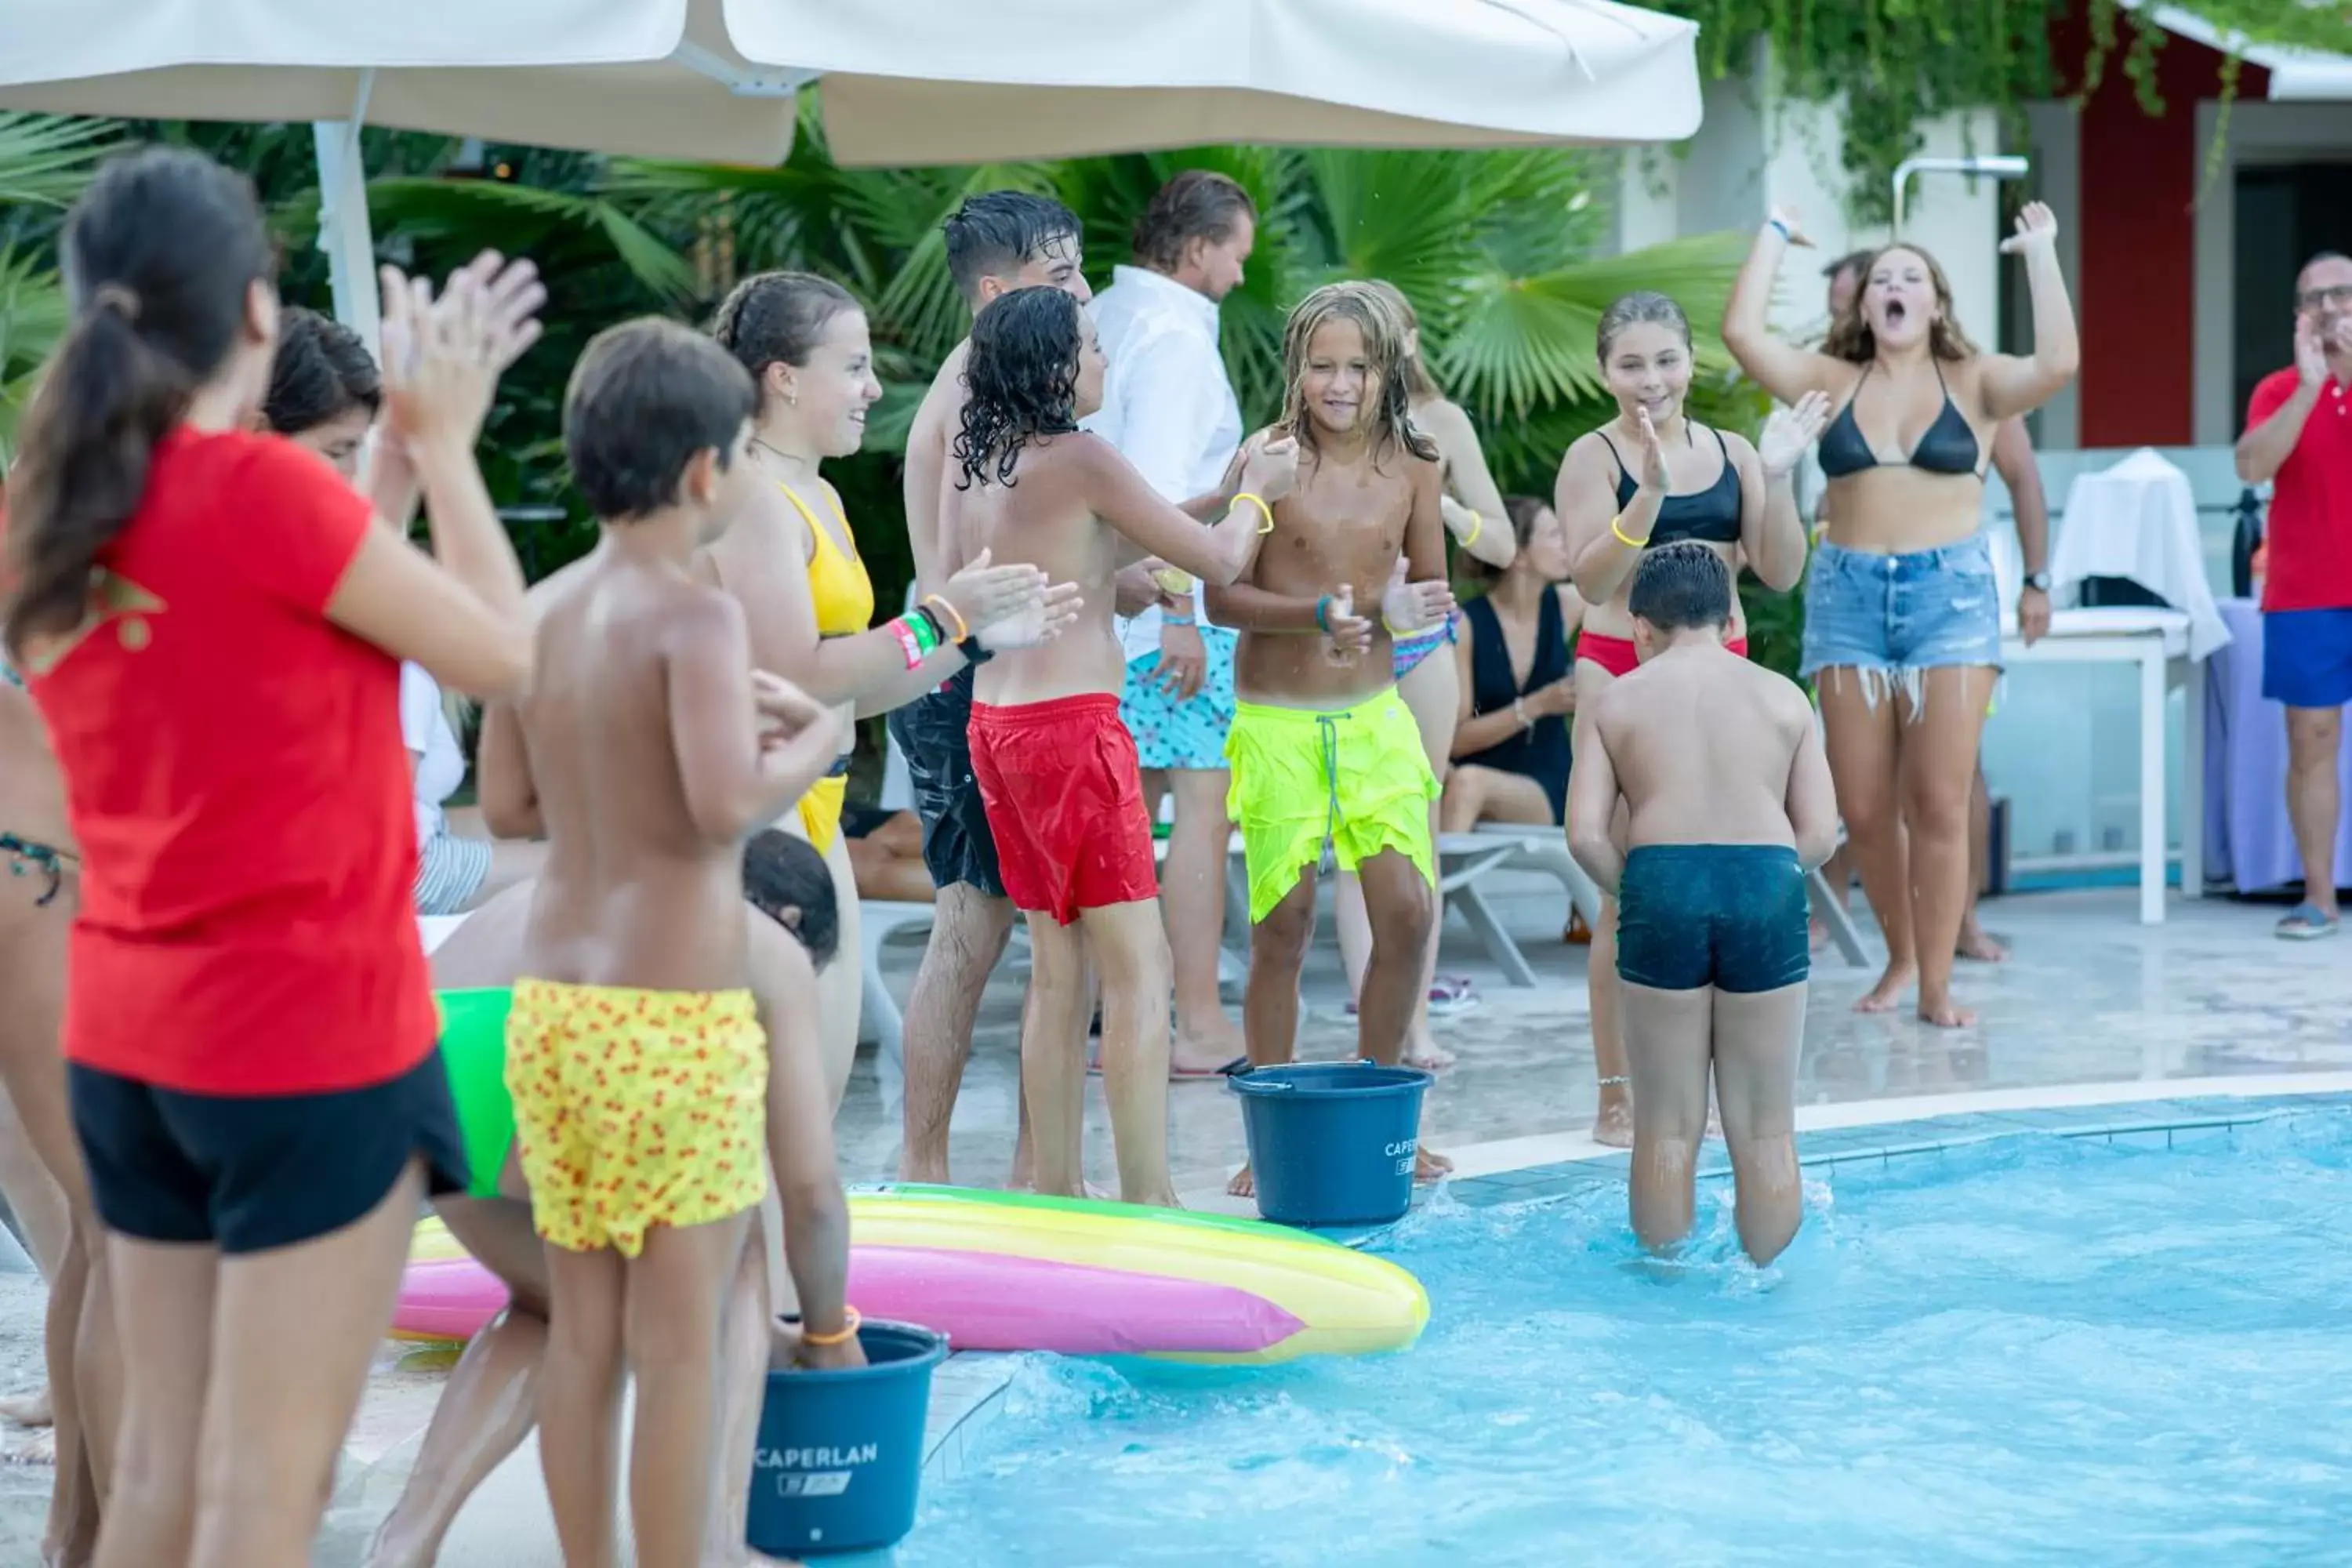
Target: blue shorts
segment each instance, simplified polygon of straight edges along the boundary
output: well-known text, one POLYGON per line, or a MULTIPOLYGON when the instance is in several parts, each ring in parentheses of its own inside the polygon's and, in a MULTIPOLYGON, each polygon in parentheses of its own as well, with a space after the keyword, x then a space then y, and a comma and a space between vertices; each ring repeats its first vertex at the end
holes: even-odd
POLYGON ((1808 574, 1801 673, 1809 678, 1823 668, 1846 668, 1895 677, 1944 667, 2000 667, 2001 659, 1999 595, 1989 543, 1981 534, 1938 549, 1890 554, 1853 552, 1823 542, 1816 548, 1808 574))
POLYGON ((1204 624, 1198 626, 1207 653, 1206 673, 1199 693, 1181 702, 1159 689, 1153 679, 1160 660, 1157 653, 1142 656, 1129 662, 1118 713, 1135 740, 1140 767, 1147 770, 1225 771, 1225 742, 1234 717, 1234 631, 1204 624))
POLYGON ((2267 612, 2263 616, 2263 643, 2262 696, 2292 708, 2329 710, 2352 702, 2352 607, 2267 612))

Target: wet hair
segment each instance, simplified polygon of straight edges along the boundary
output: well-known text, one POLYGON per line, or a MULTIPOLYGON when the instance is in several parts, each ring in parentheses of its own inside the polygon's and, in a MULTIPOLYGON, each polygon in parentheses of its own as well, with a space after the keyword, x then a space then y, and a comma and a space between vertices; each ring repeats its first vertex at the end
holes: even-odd
POLYGON ((1681 338, 1686 351, 1692 346, 1692 332, 1685 311, 1670 296, 1653 290, 1636 290, 1620 296, 1602 310, 1596 331, 1596 361, 1605 363, 1621 332, 1636 324, 1655 324, 1668 327, 1681 338))
POLYGON ((362 408, 373 418, 382 409, 383 389, 380 370, 357 332, 333 319, 304 308, 291 306, 282 310, 269 385, 262 408, 269 430, 289 437, 299 436, 362 408))
POLYGON ((1826 355, 1858 364, 1867 364, 1877 357, 1876 339, 1864 313, 1864 301, 1872 274, 1886 257, 1899 251, 1918 257, 1927 269, 1938 309, 1929 332, 1929 349, 1937 361, 1958 362, 1973 357, 1979 351, 1955 321, 1953 298, 1948 277, 1932 255, 1916 245, 1900 242, 1872 251, 1862 268, 1854 295, 1847 309, 1834 318, 1822 349, 1826 355))
POLYGON ((1004 293, 983 309, 975 320, 964 376, 968 391, 952 451, 960 468, 959 489, 993 481, 1011 486, 1019 452, 1034 438, 1076 431, 1076 384, 1083 345, 1081 307, 1073 297, 1058 289, 1033 287, 1004 293))
MULTIPOLYGON (((1505 511, 1515 538, 1517 552, 1514 563, 1523 557, 1538 517, 1553 506, 1550 501, 1529 496, 1518 495, 1505 498, 1505 511)), ((1498 580, 1510 568, 1495 566, 1465 552, 1460 553, 1456 573, 1466 581, 1492 583, 1498 580)))
MULTIPOLYGON (((1416 400, 1437 399, 1444 395, 1429 371, 1417 345, 1404 354, 1403 366, 1410 395, 1416 400)), ((1380 295, 1400 316, 1410 338, 1419 335, 1421 325, 1417 311, 1402 290, 1384 279, 1370 279, 1365 285, 1380 295)))
POLYGON ((1172 274, 1182 263, 1185 251, 1195 239, 1221 245, 1230 239, 1243 219, 1256 220, 1256 207, 1245 190, 1229 176, 1204 169, 1188 169, 1175 175, 1160 189, 1139 219, 1133 235, 1133 251, 1138 263, 1163 274, 1172 274))
POLYGON ((839 936, 837 890, 824 857, 807 842, 778 829, 768 828, 751 836, 743 847, 743 895, 752 906, 790 931, 805 949, 814 966, 822 972, 836 956, 839 936), (796 910, 797 921, 785 921, 785 910, 796 910))
POLYGON ((6 645, 21 667, 26 639, 66 633, 80 623, 96 558, 130 521, 144 497, 155 447, 183 415, 193 394, 228 363, 247 325, 249 289, 275 274, 273 252, 251 183, 196 153, 152 147, 110 160, 69 212, 58 247, 72 320, 43 374, 22 428, 19 459, 11 476, 6 645))
POLYGON ((1686 541, 1647 550, 1635 574, 1627 605, 1632 616, 1665 633, 1698 626, 1728 626, 1733 614, 1734 588, 1730 571, 1720 554, 1702 542, 1686 541))
POLYGON ((685 469, 699 451, 716 449, 722 468, 730 460, 738 437, 757 408, 758 390, 749 372, 716 342, 675 321, 648 316, 607 329, 592 340, 572 371, 563 405, 563 437, 574 483, 598 519, 620 521, 644 517, 676 503, 685 469))
POLYGON ((740 280, 721 303, 710 327, 711 339, 736 359, 763 390, 766 368, 779 362, 798 369, 804 366, 828 326, 837 316, 862 310, 856 299, 838 284, 812 273, 770 270, 740 280))
POLYGON ((1031 259, 1041 255, 1057 239, 1078 243, 1083 232, 1079 219, 1066 205, 1053 198, 1018 190, 1003 190, 981 194, 965 200, 946 221, 943 229, 948 266, 952 282, 968 302, 977 304, 979 285, 987 277, 1010 283, 1031 259))
POLYGON ((1392 447, 1400 447, 1423 461, 1439 461, 1437 445, 1413 423, 1411 414, 1411 394, 1403 366, 1406 327, 1403 319, 1381 293, 1366 283, 1349 281, 1327 285, 1313 291, 1291 312, 1284 340, 1285 405, 1278 424, 1310 452, 1318 447, 1314 424, 1306 408, 1305 382, 1309 347, 1317 331, 1335 321, 1352 321, 1360 330, 1370 366, 1378 426, 1373 447, 1375 458, 1392 447))

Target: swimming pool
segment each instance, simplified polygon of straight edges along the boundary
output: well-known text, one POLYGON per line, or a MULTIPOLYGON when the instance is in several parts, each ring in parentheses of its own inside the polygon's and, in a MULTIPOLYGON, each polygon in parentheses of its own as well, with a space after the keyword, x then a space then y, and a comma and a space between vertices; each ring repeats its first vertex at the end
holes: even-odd
POLYGON ((928 1487, 920 1526, 899 1551, 904 1568, 1004 1564, 1555 1564, 1601 1561, 1804 1563, 2343 1561, 2352 1510, 2352 1111, 2329 1110, 2149 1146, 2026 1135, 1881 1164, 1808 1172, 1808 1226, 1779 1266, 1759 1274, 1737 1258, 1727 1184, 1703 1185, 1695 1256, 1673 1268, 1638 1258, 1617 1184, 1546 1201, 1475 1210, 1438 1198, 1380 1246, 1423 1278, 1433 1301, 1430 1331, 1410 1353, 1238 1373, 1031 1358, 951 1482, 928 1487))

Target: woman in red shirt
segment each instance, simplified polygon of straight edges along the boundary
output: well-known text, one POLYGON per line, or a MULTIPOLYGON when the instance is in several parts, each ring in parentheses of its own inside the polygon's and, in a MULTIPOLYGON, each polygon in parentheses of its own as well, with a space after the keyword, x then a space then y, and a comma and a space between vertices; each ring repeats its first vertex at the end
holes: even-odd
POLYGON ((76 313, 26 423, 11 497, 6 643, 51 732, 80 862, 81 901, 70 937, 63 1034, 74 1121, 108 1248, 126 1390, 97 1563, 101 1567, 298 1568, 307 1563, 337 1456, 392 1309, 419 1197, 464 1176, 411 895, 416 855, 407 764, 397 723, 398 660, 409 658, 459 690, 506 698, 527 684, 531 652, 521 574, 473 463, 472 447, 514 327, 478 268, 455 277, 444 300, 386 273, 388 411, 427 499, 436 562, 375 521, 370 504, 313 453, 248 428, 268 379, 278 317, 270 247, 250 184, 193 153, 152 148, 110 163, 68 217, 60 249, 76 313))

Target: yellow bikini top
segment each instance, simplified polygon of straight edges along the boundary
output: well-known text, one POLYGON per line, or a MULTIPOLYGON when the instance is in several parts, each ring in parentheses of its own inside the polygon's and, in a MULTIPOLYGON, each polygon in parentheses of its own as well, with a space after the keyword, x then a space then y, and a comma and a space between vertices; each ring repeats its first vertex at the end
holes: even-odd
POLYGON ((814 552, 807 561, 808 580, 818 629, 822 637, 856 635, 870 628, 876 606, 872 584, 861 560, 855 552, 855 539, 836 498, 833 509, 840 522, 842 537, 852 542, 847 553, 793 489, 779 482, 779 486, 805 522, 814 540, 814 552))

